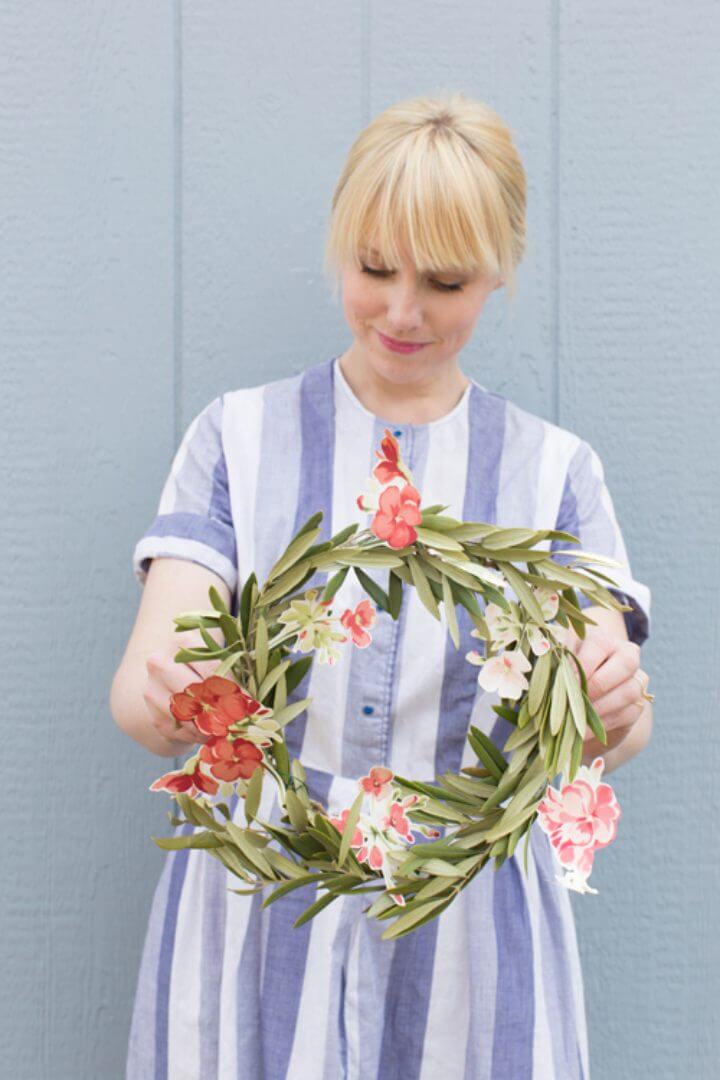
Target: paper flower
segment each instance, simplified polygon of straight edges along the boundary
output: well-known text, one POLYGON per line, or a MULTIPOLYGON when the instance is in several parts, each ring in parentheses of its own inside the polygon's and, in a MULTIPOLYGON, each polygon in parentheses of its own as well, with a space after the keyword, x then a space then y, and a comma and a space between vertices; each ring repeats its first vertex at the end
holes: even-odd
POLYGON ((520 649, 506 651, 489 659, 484 658, 478 651, 472 650, 465 654, 469 662, 482 667, 478 677, 478 684, 488 692, 498 692, 502 698, 516 700, 530 686, 523 673, 530 670, 532 666, 520 649))
POLYGON ((208 736, 226 736, 231 727, 239 727, 247 722, 272 717, 272 710, 262 705, 232 680, 213 675, 202 681, 189 684, 183 690, 172 695, 169 704, 169 711, 179 723, 193 723, 199 732, 208 736))
MULTIPOLYGON (((494 646, 501 645, 508 646, 519 639, 521 629, 519 615, 516 605, 510 604, 511 609, 508 613, 492 601, 485 606, 484 617, 494 646)), ((481 637, 480 632, 476 629, 471 632, 471 636, 481 637)))
POLYGON ((297 640, 293 650, 306 653, 315 651, 319 663, 334 664, 341 654, 333 642, 346 642, 347 636, 333 629, 333 625, 337 620, 330 617, 330 601, 318 601, 317 597, 320 589, 309 589, 304 598, 295 599, 278 617, 279 621, 285 624, 288 631, 297 632, 297 640))
POLYGON ((184 793, 193 798, 199 795, 205 794, 214 795, 218 789, 218 783, 202 769, 197 755, 186 763, 182 769, 166 773, 151 784, 149 790, 154 791, 167 790, 173 794, 184 793))
POLYGON ((538 586, 533 589, 534 594, 540 605, 545 621, 548 622, 555 618, 559 607, 559 597, 558 593, 548 588, 538 586))
POLYGON ((526 632, 531 649, 535 656, 540 656, 549 651, 552 647, 550 642, 538 627, 532 625, 528 627, 526 632))
POLYGON ((371 644, 371 637, 366 629, 374 625, 376 618, 376 610, 368 599, 363 599, 356 607, 354 611, 349 608, 344 612, 340 619, 342 625, 349 630, 353 643, 360 648, 365 648, 371 644))
POLYGON ((596 757, 590 766, 581 765, 572 783, 564 784, 559 792, 551 786, 547 787, 544 799, 538 804, 537 817, 539 825, 548 836, 561 866, 567 871, 565 875, 555 877, 560 883, 575 891, 598 893, 587 885, 587 879, 591 871, 595 851, 609 844, 615 837, 621 812, 612 787, 600 780, 605 764, 603 757, 596 757))
POLYGON ((356 503, 358 508, 366 512, 377 511, 379 507, 379 499, 381 494, 391 485, 400 488, 404 486, 405 482, 404 478, 392 480, 388 484, 383 484, 372 475, 368 481, 365 491, 360 495, 356 497, 356 503))
POLYGON ((369 775, 360 778, 359 783, 365 792, 380 800, 387 798, 391 792, 391 781, 394 775, 390 769, 383 767, 377 766, 370 769, 369 775))
POLYGON ((412 484, 413 476, 403 462, 398 441, 394 435, 386 428, 384 437, 381 442, 381 452, 376 450, 375 454, 380 460, 373 470, 373 476, 382 484, 386 484, 395 479, 399 479, 403 485, 406 481, 412 484))
MULTIPOLYGON (((381 872, 389 890, 395 885, 394 874, 407 852, 408 847, 415 842, 414 830, 434 839, 440 835, 439 830, 423 825, 413 825, 405 813, 409 807, 421 804, 422 797, 413 793, 401 799, 399 790, 392 785, 393 772, 388 768, 376 766, 357 782, 366 794, 350 844, 359 862, 365 862, 371 869, 381 872)), ((341 814, 329 815, 330 822, 342 833, 350 809, 344 809, 341 814)), ((405 906, 405 900, 401 893, 391 893, 393 900, 400 906, 405 906)))
POLYGON ((413 526, 422 524, 422 515, 419 509, 421 497, 417 489, 411 484, 407 483, 401 490, 392 484, 383 491, 379 499, 379 509, 370 525, 370 529, 378 538, 387 542, 390 547, 400 549, 417 540, 417 534, 413 526))
POLYGON ((262 751, 250 741, 242 738, 231 740, 224 738, 216 738, 201 746, 199 753, 200 760, 208 765, 210 771, 216 779, 229 782, 241 779, 249 779, 263 759, 262 751))

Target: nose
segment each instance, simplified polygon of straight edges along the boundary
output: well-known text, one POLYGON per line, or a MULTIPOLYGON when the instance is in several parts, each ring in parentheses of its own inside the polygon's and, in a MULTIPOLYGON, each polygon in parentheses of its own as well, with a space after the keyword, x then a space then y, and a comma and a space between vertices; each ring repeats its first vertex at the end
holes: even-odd
POLYGON ((414 331, 422 325, 423 317, 420 299, 416 283, 411 280, 399 280, 392 283, 388 293, 387 325, 389 329, 400 335, 414 331))

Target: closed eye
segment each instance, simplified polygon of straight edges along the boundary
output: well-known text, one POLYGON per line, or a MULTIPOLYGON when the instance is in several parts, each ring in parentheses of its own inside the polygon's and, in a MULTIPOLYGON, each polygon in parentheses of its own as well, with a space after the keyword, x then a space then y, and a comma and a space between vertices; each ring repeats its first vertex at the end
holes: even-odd
MULTIPOLYGON (((463 283, 458 283, 448 284, 437 281, 432 281, 432 284, 437 288, 443 291, 448 291, 457 292, 462 291, 463 287, 463 283)), ((361 268, 364 273, 383 278, 391 276, 395 271, 381 270, 371 268, 361 263, 361 268)))

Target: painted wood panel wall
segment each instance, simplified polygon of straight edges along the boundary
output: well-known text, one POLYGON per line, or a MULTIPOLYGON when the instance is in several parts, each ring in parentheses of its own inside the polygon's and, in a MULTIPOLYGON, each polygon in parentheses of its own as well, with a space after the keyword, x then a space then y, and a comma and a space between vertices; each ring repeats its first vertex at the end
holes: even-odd
POLYGON ((712 1005, 718 995, 717 739, 720 591, 718 276, 718 6, 710 0, 688 5, 568 2, 339 4, 139 3, 4 0, 0 7, 0 292, 3 587, 0 591, 4 702, 1 1044, 16 1080, 122 1076, 131 1005, 146 920, 163 857, 149 839, 165 830, 169 800, 146 792, 161 763, 117 731, 108 711, 109 686, 137 610, 140 591, 129 566, 132 548, 153 515, 176 443, 192 416, 219 392, 288 375, 341 351, 350 343, 344 320, 322 277, 322 246, 332 188, 355 133, 386 105, 418 93, 457 88, 498 108, 515 133, 529 176, 529 243, 514 311, 494 293, 463 356, 465 369, 482 383, 583 436, 600 454, 636 575, 653 589, 652 636, 642 653, 656 697, 654 738, 644 754, 612 776, 623 809, 622 838, 597 868, 599 895, 573 898, 585 971, 593 1078, 710 1076, 720 1050, 712 1005))

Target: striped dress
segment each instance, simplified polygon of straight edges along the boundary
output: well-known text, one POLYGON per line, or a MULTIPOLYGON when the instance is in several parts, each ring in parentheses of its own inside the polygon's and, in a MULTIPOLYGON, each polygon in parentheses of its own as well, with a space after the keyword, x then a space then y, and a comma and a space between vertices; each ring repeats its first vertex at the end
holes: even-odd
MULTIPOLYGON (((387 924, 366 918, 367 897, 341 898, 297 930, 291 924, 314 897, 310 885, 261 910, 262 895, 238 896, 228 890, 243 885, 204 850, 168 852, 153 901, 139 974, 128 1051, 127 1080, 380 1080, 588 1080, 589 1070, 583 982, 569 893, 554 880, 557 869, 547 835, 533 825, 525 875, 523 846, 497 870, 488 865, 439 918, 395 942, 380 940, 387 924)), ((293 376, 219 395, 192 420, 177 451, 154 519, 134 550, 133 567, 142 584, 153 556, 174 556, 203 564, 228 582, 236 612, 238 590, 254 568, 261 582, 300 526, 318 509, 324 512, 321 541, 353 522, 370 522, 354 501, 366 486, 386 426, 395 432, 424 504, 443 503, 456 519, 567 530, 578 536, 584 549, 623 561, 623 571, 614 569, 630 638, 640 645, 649 634, 650 591, 633 579, 600 460, 587 442, 471 380, 460 401, 443 417, 425 424, 396 423, 371 413, 354 394, 334 357, 293 376)), ((310 696, 312 704, 285 729, 290 751, 306 765, 310 795, 336 811, 351 804, 359 778, 376 764, 422 781, 477 761, 464 740, 472 722, 502 745, 511 729, 491 708, 500 698, 479 688, 476 668, 463 658, 475 642, 466 610, 458 607, 461 649, 422 605, 414 589, 406 588, 399 620, 379 610, 369 649, 344 646, 336 666, 315 664, 289 700, 310 696)), ((336 616, 365 596, 351 573, 332 606, 336 616)), ((279 822, 276 792, 268 779, 259 816, 279 822)), ((326 582, 318 573, 306 587, 326 582)), ((384 585, 387 571, 371 574, 384 585)), ((232 813, 244 824, 241 804, 232 813)))

